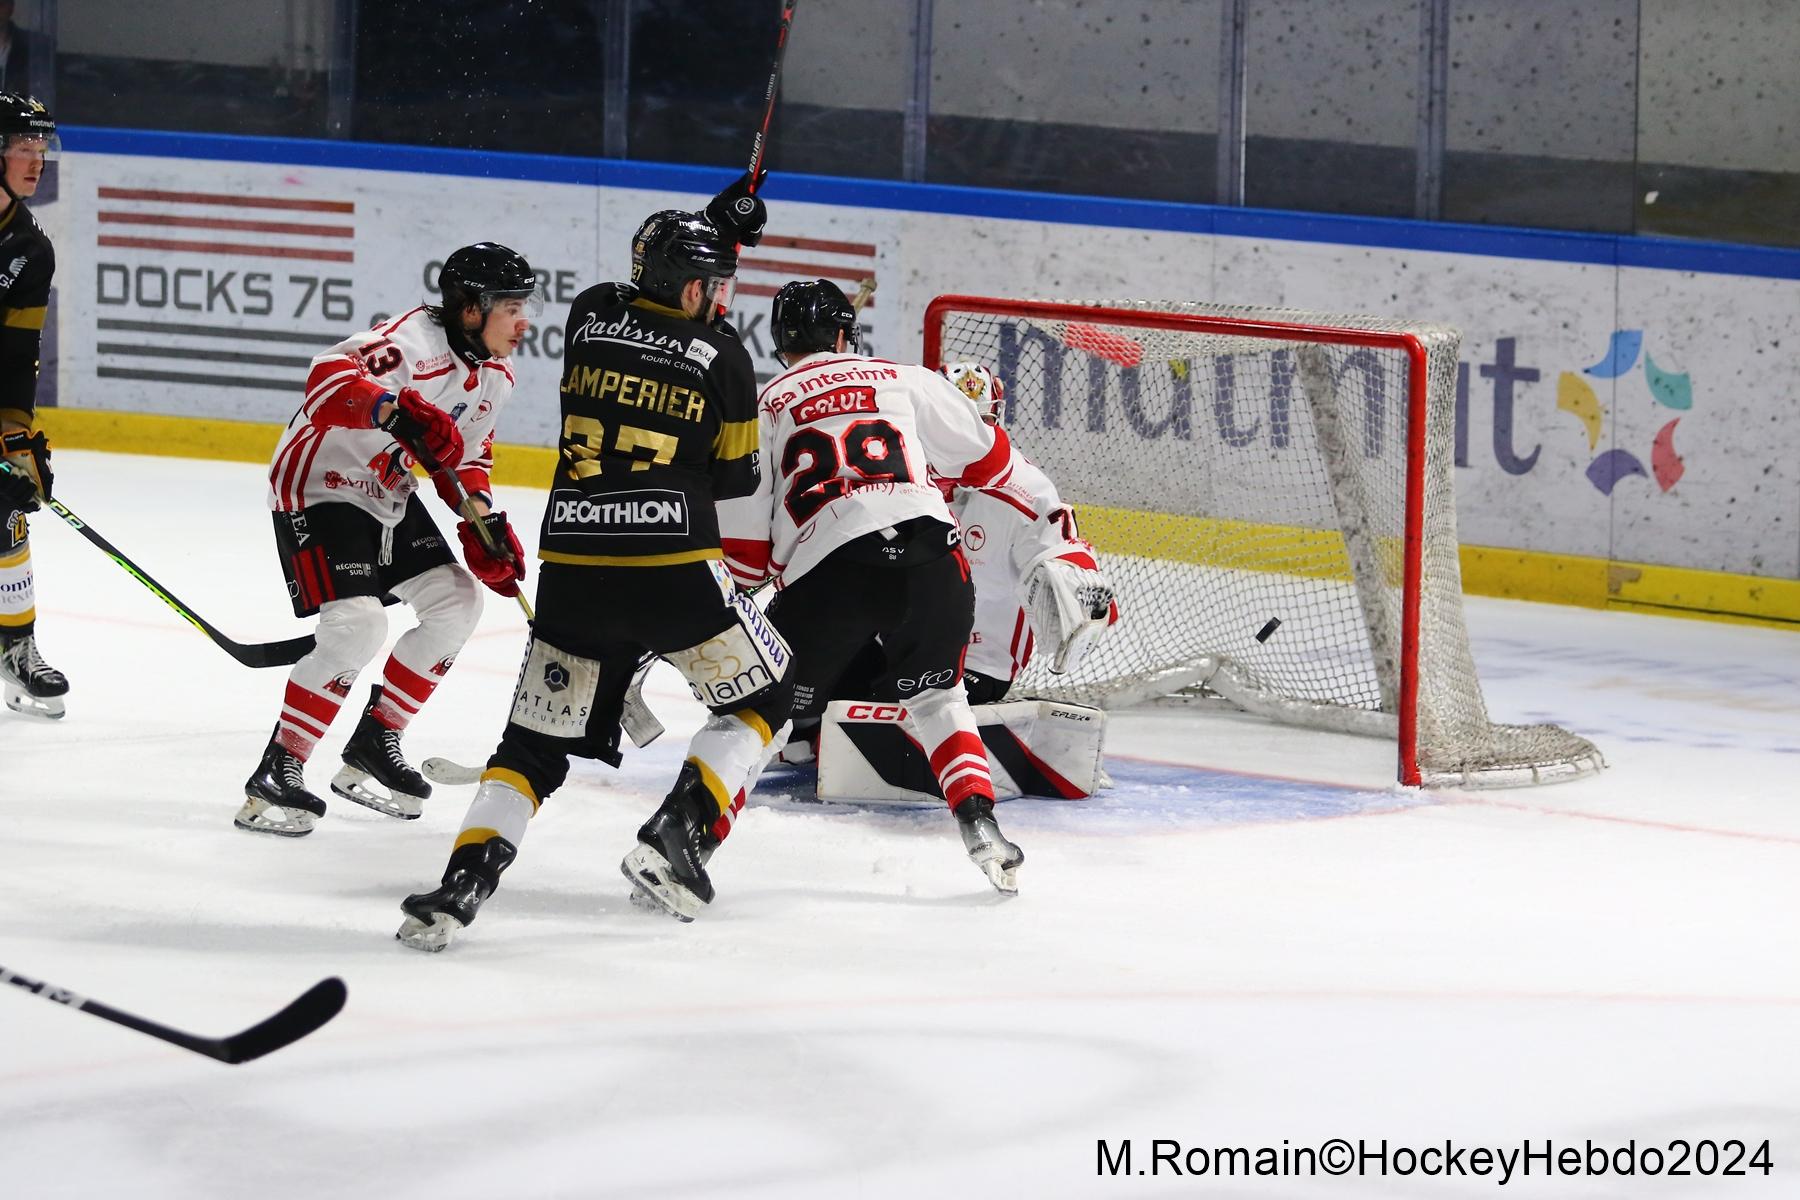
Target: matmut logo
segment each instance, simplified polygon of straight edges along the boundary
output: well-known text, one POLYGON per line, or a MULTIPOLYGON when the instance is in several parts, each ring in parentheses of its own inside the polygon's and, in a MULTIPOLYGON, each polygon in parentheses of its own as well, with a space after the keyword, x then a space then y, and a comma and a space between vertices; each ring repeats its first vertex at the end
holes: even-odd
POLYGON ((870 413, 878 411, 875 388, 859 386, 838 389, 803 401, 793 407, 791 415, 795 425, 804 425, 831 417, 857 413, 870 413))

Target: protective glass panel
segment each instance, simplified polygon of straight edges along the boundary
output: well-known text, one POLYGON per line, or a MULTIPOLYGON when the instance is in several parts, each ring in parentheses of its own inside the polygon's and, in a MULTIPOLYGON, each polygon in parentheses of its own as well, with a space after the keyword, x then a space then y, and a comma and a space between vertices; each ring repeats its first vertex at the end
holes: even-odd
POLYGON ((1796 63, 1800 63, 1800 26, 1792 0, 1744 0, 1732 6, 1730 20, 1720 19, 1720 10, 1688 0, 1641 0, 1636 208, 1637 232, 1780 245, 1800 245, 1800 89, 1795 86, 1796 63))
POLYGON ((1631 231, 1636 134, 1638 0, 1451 0, 1446 145, 1442 215, 1444 219, 1596 231, 1631 231))
POLYGON ((1420 53, 1420 15, 1416 0, 1346 0, 1328 5, 1301 0, 1251 0, 1246 15, 1245 203, 1250 206, 1407 217, 1413 213, 1420 53))
POLYGON ((1113 0, 1101 6, 1076 0, 1044 0, 1028 5, 998 4, 988 0, 934 0, 927 177, 930 182, 1197 202, 1214 199, 1221 5, 1215 0, 1113 0))
MULTIPOLYGON (((904 113, 912 90, 914 0, 809 0, 798 12, 785 63, 769 158, 777 169, 807 173, 879 178, 902 177, 904 113)), ((771 13, 750 46, 762 59, 765 71, 772 56, 778 22, 771 13)), ((738 117, 743 123, 741 159, 748 160, 751 135, 760 124, 764 93, 759 86, 755 105, 738 117)), ((759 3, 746 6, 760 12, 765 6, 759 3)))

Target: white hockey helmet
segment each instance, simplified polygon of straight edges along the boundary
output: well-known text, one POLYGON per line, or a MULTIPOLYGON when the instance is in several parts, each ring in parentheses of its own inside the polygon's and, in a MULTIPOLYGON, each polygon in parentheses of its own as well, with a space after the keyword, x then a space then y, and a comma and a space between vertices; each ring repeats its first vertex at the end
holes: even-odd
POLYGON ((1004 410, 1005 400, 1005 385, 998 375, 984 364, 972 361, 961 361, 946 364, 940 372, 970 400, 983 420, 990 424, 998 424, 1004 410))

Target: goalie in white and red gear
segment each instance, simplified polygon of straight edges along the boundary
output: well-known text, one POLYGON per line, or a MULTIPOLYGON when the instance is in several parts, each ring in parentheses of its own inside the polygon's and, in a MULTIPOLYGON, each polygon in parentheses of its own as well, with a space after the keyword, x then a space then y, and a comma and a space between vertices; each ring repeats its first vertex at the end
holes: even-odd
MULTIPOLYGON (((1051 479, 1016 450, 1008 467, 989 483, 974 486, 955 480, 941 481, 960 526, 976 593, 976 613, 966 665, 970 698, 976 704, 1003 700, 1013 680, 1040 651, 1049 656, 1052 672, 1073 671, 1100 633, 1120 619, 1110 580, 1099 568, 1091 546, 1080 537, 1073 509, 1062 501, 1051 479)), ((954 362, 941 369, 983 420, 997 427, 1004 412, 1005 386, 989 367, 976 362, 954 362)))
POLYGON ((430 786, 400 757, 399 736, 439 684, 474 629, 482 607, 476 578, 504 595, 515 595, 524 572, 522 553, 503 513, 491 511, 489 475, 496 419, 515 386, 509 359, 542 304, 536 276, 524 258, 496 243, 479 243, 451 253, 439 275, 440 306, 420 306, 333 346, 313 359, 303 402, 287 426, 271 463, 269 498, 284 573, 296 616, 319 615, 315 647, 290 671, 277 724, 235 822, 240 828, 292 836, 307 833, 326 805, 304 788, 303 767, 388 632, 382 599, 390 596, 414 607, 420 623, 398 638, 333 782, 333 791, 393 816, 416 817, 430 786), (432 469, 439 494, 453 510, 459 498, 443 474, 454 473, 503 554, 490 554, 466 519, 458 528, 469 570, 464 570, 416 495, 415 460, 432 469))
POLYGON ((767 467, 756 495, 719 506, 723 545, 732 573, 743 587, 772 580, 777 590, 768 615, 793 649, 794 719, 817 719, 852 660, 878 637, 886 659, 867 697, 904 706, 897 719, 917 741, 958 823, 970 857, 1002 892, 1017 890, 1015 872, 1024 855, 1001 834, 993 816, 994 789, 981 739, 962 688, 962 661, 973 616, 973 594, 952 516, 933 478, 947 478, 975 487, 992 483, 1013 457, 1005 431, 982 421, 944 377, 924 367, 876 359, 856 353, 860 333, 855 310, 835 284, 822 280, 786 284, 774 298, 771 325, 775 348, 789 369, 766 385, 759 398, 760 452, 767 467))

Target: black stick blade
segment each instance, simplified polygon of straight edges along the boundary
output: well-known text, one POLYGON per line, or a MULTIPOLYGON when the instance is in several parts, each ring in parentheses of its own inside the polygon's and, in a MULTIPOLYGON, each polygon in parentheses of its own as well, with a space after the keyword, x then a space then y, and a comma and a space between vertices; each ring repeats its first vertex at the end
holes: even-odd
POLYGON ((279 1012, 242 1032, 219 1040, 217 1059, 234 1065, 258 1059, 305 1037, 329 1022, 343 1009, 347 996, 347 987, 340 978, 330 977, 319 982, 279 1012))
POLYGON ((315 637, 311 634, 278 642, 247 644, 220 642, 243 665, 253 668, 261 668, 291 666, 310 653, 315 644, 315 637))

